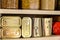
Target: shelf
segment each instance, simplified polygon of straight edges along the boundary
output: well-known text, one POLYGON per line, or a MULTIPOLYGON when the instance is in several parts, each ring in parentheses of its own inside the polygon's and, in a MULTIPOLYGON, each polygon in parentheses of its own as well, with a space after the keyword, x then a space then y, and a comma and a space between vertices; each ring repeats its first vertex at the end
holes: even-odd
POLYGON ((1 39, 4 40, 60 40, 60 36, 53 36, 51 37, 46 37, 34 38, 24 38, 22 39, 23 38, 17 39, 1 39))
POLYGON ((3 13, 6 14, 36 14, 45 15, 43 14, 48 15, 60 15, 60 11, 51 11, 39 10, 21 10, 15 9, 17 10, 13 9, 0 9, 0 13, 3 14, 3 13))

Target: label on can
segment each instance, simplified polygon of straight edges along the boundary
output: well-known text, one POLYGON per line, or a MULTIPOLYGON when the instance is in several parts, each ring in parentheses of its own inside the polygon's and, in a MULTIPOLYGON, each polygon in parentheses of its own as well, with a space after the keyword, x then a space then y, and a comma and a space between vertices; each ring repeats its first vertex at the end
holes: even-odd
POLYGON ((29 0, 22 0, 22 8, 25 9, 29 9, 29 0))
POLYGON ((2 26, 8 27, 6 26, 11 27, 20 27, 21 25, 21 18, 16 16, 3 16, 2 19, 2 26))
POLYGON ((38 37, 42 36, 42 29, 41 22, 41 18, 33 18, 34 23, 33 26, 33 35, 34 37, 38 37))
POLYGON ((22 36, 25 37, 31 37, 32 33, 32 21, 30 17, 24 17, 22 20, 22 36))
POLYGON ((43 25, 42 23, 43 29, 43 34, 44 36, 48 36, 52 35, 52 18, 42 18, 43 23, 42 21, 43 25))
POLYGON ((25 9, 39 9, 39 4, 40 6, 39 0, 22 0, 22 8, 25 9))
POLYGON ((17 28, 3 28, 3 38, 17 38, 21 37, 21 29, 17 28))
POLYGON ((29 0, 30 4, 28 5, 30 5, 30 9, 39 9, 40 5, 40 0, 29 0))

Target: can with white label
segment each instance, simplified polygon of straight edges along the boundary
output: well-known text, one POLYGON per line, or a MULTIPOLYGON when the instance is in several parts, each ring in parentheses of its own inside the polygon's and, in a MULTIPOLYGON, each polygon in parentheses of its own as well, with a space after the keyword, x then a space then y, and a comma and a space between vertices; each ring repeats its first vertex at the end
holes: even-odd
POLYGON ((42 36, 42 28, 41 23, 42 25, 41 20, 41 18, 33 18, 34 23, 33 26, 33 35, 34 37, 38 37, 42 36))
POLYGON ((32 33, 32 19, 29 17, 24 17, 22 20, 22 37, 25 37, 23 38, 27 37, 31 37, 32 33))
POLYGON ((42 18, 42 22, 43 30, 43 36, 48 36, 52 35, 52 18, 42 18))
POLYGON ((11 27, 20 27, 21 25, 21 17, 17 16, 3 16, 2 19, 2 26, 4 27, 8 27, 6 26, 11 27))
POLYGON ((3 28, 3 38, 17 38, 21 37, 21 29, 19 28, 3 28))

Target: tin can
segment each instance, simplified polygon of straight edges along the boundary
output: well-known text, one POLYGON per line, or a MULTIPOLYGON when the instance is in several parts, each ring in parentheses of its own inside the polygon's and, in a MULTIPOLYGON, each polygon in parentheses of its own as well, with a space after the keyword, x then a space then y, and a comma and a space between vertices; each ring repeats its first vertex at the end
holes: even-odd
POLYGON ((1 28, 0 30, 0 38, 2 38, 3 34, 3 30, 1 28))
POLYGON ((34 23, 33 26, 33 35, 34 37, 38 37, 42 36, 42 29, 41 22, 41 18, 33 18, 34 23))
POLYGON ((60 0, 55 0, 55 10, 60 10, 60 0))
POLYGON ((0 18, 0 28, 2 23, 1 20, 1 16, 0 18))
POLYGON ((3 28, 3 38, 17 38, 21 37, 21 29, 19 28, 3 28))
POLYGON ((42 18, 42 22, 43 30, 43 36, 48 36, 52 35, 52 18, 42 18))
POLYGON ((4 27, 8 27, 6 26, 11 27, 20 27, 21 25, 21 18, 17 16, 3 16, 2 19, 2 26, 4 27))
POLYGON ((40 3, 39 4, 40 0, 22 0, 22 8, 25 9, 39 9, 40 3))
POLYGON ((2 0, 2 8, 6 8, 11 9, 12 8, 13 9, 17 9, 18 7, 18 0, 2 0))
POLYGON ((46 10, 54 10, 55 8, 55 0, 41 0, 41 9, 46 10))
POLYGON ((0 9, 2 5, 2 0, 0 0, 0 9))
POLYGON ((27 37, 31 37, 32 33, 32 21, 30 17, 24 17, 22 20, 22 35, 24 38, 27 37))

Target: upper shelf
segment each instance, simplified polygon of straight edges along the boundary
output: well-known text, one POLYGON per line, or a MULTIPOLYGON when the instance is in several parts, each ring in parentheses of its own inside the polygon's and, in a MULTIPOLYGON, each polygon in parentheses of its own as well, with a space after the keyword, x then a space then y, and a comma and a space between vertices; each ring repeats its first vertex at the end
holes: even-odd
POLYGON ((21 10, 15 9, 17 10, 13 9, 0 9, 0 13, 3 14, 3 13, 6 14, 37 14, 48 15, 60 15, 60 11, 52 11, 40 10, 21 10))

